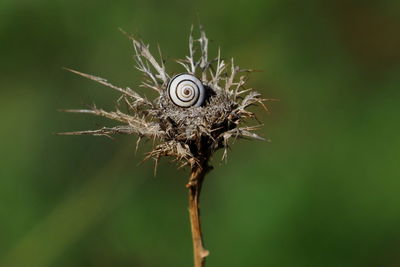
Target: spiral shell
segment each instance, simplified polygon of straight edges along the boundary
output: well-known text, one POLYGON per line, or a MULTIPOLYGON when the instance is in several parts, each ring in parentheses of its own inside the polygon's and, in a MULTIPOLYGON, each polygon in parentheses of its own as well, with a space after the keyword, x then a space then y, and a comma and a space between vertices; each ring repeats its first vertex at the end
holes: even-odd
POLYGON ((168 88, 168 93, 171 100, 175 105, 186 108, 191 106, 198 107, 202 105, 205 99, 205 89, 202 83, 199 79, 194 76, 190 74, 180 74, 173 77, 169 83, 168 88))

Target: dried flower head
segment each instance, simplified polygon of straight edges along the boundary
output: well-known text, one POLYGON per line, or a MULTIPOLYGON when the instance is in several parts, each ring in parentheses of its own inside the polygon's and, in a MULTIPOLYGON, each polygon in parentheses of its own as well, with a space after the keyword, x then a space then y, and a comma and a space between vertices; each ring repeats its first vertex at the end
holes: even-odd
POLYGON ((216 58, 209 58, 208 51, 208 39, 203 29, 200 27, 200 38, 193 39, 192 31, 189 38, 189 55, 184 59, 176 61, 184 68, 185 73, 195 76, 200 80, 206 91, 206 98, 202 106, 181 107, 173 103, 167 91, 168 86, 173 76, 167 72, 159 49, 160 58, 159 62, 151 53, 148 45, 128 35, 133 44, 135 54, 136 68, 144 74, 145 78, 140 86, 155 90, 159 96, 151 101, 141 96, 130 88, 121 88, 113 85, 106 80, 101 78, 73 70, 68 70, 118 91, 122 94, 117 103, 116 111, 105 111, 94 106, 89 109, 65 110, 68 112, 87 113, 108 118, 120 122, 120 126, 110 128, 106 127, 95 130, 62 133, 70 135, 85 135, 108 136, 116 134, 136 134, 141 138, 148 138, 156 141, 152 150, 147 154, 145 159, 153 158, 157 162, 161 156, 170 156, 180 162, 181 166, 188 165, 192 166, 207 162, 215 151, 224 148, 223 159, 227 157, 228 141, 232 138, 244 137, 260 140, 265 140, 253 132, 260 125, 252 126, 244 126, 243 122, 256 116, 246 108, 254 104, 260 104, 265 108, 263 103, 266 99, 261 98, 260 94, 250 88, 246 88, 247 74, 252 70, 242 69, 235 65, 233 59, 228 63, 221 59, 220 50, 216 58), (120 109, 122 103, 126 103, 127 111, 123 113, 120 109))

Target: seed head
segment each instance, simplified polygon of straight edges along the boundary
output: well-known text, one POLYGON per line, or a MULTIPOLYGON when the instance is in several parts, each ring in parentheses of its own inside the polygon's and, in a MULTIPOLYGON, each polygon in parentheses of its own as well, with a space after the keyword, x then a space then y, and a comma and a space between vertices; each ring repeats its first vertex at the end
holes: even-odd
MULTIPOLYGON (((134 57, 137 69, 144 74, 144 78, 140 86, 155 90, 159 96, 153 100, 149 100, 128 87, 124 88, 114 86, 105 79, 73 70, 67 69, 77 74, 95 81, 120 92, 121 96, 117 102, 116 111, 106 111, 93 106, 89 109, 65 110, 68 112, 87 113, 108 118, 119 122, 121 125, 114 127, 103 127, 102 129, 61 133, 67 135, 84 135, 107 136, 118 134, 135 134, 139 136, 138 143, 141 138, 156 140, 153 149, 147 153, 145 160, 152 158, 157 161, 163 156, 169 156, 180 162, 182 166, 188 165, 192 166, 208 160, 217 149, 224 149, 223 159, 227 158, 228 140, 237 138, 264 139, 253 132, 261 125, 243 126, 244 122, 256 116, 246 108, 252 105, 258 104, 266 108, 263 102, 267 100, 262 98, 260 94, 251 88, 246 88, 247 76, 252 70, 242 69, 235 65, 232 58, 228 64, 221 58, 219 50, 216 58, 208 59, 208 39, 201 26, 199 39, 193 39, 193 26, 189 39, 189 55, 184 59, 176 61, 184 67, 184 73, 197 77, 201 81, 205 95, 204 102, 199 106, 182 107, 173 102, 168 93, 168 86, 174 76, 167 73, 162 57, 158 62, 151 53, 148 45, 125 33, 132 42, 135 53, 134 57), (128 106, 126 112, 122 112, 119 107, 124 103, 128 106)), ((190 92, 185 89, 184 96, 189 96, 190 92)))

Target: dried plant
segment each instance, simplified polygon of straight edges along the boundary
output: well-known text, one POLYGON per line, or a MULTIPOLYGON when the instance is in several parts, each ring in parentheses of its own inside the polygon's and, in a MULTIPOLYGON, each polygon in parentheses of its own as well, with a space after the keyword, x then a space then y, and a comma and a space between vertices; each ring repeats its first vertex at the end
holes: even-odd
POLYGON ((247 138, 259 140, 265 139, 252 132, 259 128, 260 124, 253 126, 244 126, 244 122, 255 117, 255 114, 247 109, 250 105, 259 104, 266 109, 263 103, 266 99, 261 98, 260 94, 250 88, 246 88, 247 74, 252 71, 248 69, 242 69, 235 65, 233 59, 227 63, 222 59, 219 50, 216 58, 209 58, 208 51, 209 40, 201 26, 199 39, 193 39, 193 26, 189 39, 189 55, 184 59, 176 61, 184 68, 185 72, 199 78, 207 92, 206 100, 202 106, 186 108, 178 106, 172 102, 167 92, 167 88, 172 76, 166 72, 163 59, 157 60, 151 53, 148 45, 125 33, 133 43, 135 54, 136 67, 145 77, 140 86, 152 89, 158 93, 158 97, 152 101, 147 99, 128 87, 124 88, 114 86, 105 79, 68 69, 70 71, 111 88, 121 93, 115 111, 106 111, 93 106, 89 109, 65 110, 67 112, 86 113, 104 117, 117 121, 122 124, 114 127, 103 127, 102 129, 61 133, 65 135, 82 135, 109 136, 117 134, 138 134, 138 144, 141 138, 147 138, 155 141, 153 149, 147 153, 145 160, 154 158, 157 163, 162 156, 168 156, 179 162, 180 167, 189 165, 192 173, 186 186, 189 190, 189 207, 194 250, 194 256, 195 266, 205 266, 205 259, 208 254, 203 245, 200 222, 199 207, 200 190, 206 173, 211 169, 209 162, 214 152, 219 149, 224 149, 223 159, 226 159, 229 146, 229 140, 239 138, 247 138), (126 112, 119 110, 123 103, 128 107, 126 112))

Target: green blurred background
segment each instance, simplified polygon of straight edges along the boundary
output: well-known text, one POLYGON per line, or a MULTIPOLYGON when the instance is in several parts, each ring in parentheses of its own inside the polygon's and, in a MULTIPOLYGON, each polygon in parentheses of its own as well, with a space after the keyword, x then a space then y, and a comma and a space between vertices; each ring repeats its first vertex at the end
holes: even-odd
MULTIPOLYGON (((400 123, 400 1, 348 1, 344 0, 306 1, 281 0, 259 1, 119 1, 1 0, 0 5, 0 111, 1 117, 0 146, 0 267, 89 266, 192 266, 192 253, 185 184, 189 170, 179 170, 165 159, 160 163, 157 176, 153 176, 153 161, 137 166, 152 144, 144 143, 134 155, 136 137, 122 136, 116 138, 56 136, 55 132, 92 129, 114 123, 89 116, 59 113, 56 109, 84 107, 94 102, 100 107, 113 110, 118 94, 109 89, 62 70, 68 67, 107 78, 115 84, 136 88, 142 76, 134 68, 131 43, 118 31, 119 27, 144 39, 154 49, 158 43, 169 62, 186 55, 190 25, 201 21, 211 41, 210 50, 214 56, 219 45, 225 58, 235 57, 239 66, 263 70, 251 75, 249 86, 256 88, 266 97, 278 98, 282 101, 269 104, 271 114, 258 110, 260 119, 265 123, 260 134, 271 139, 271 143, 240 140, 234 145, 227 164, 220 164, 221 153, 216 155, 213 163, 216 168, 207 178, 202 197, 202 211, 206 247, 211 251, 207 266, 386 266, 400 266, 400 123)), ((169 72, 182 70, 177 64, 168 63, 169 72)), ((145 89, 138 90, 151 96, 145 89)))

